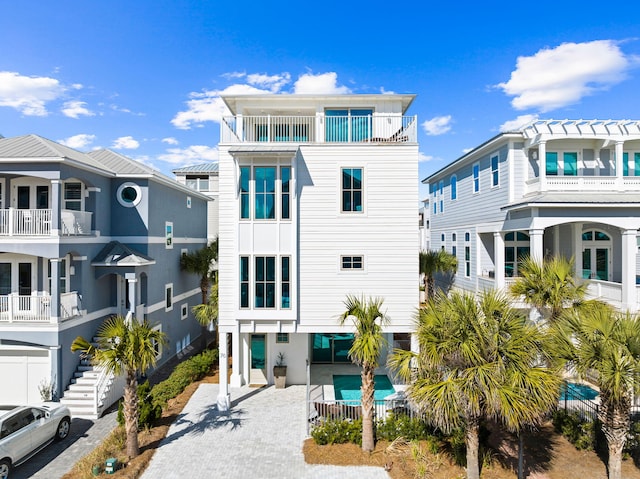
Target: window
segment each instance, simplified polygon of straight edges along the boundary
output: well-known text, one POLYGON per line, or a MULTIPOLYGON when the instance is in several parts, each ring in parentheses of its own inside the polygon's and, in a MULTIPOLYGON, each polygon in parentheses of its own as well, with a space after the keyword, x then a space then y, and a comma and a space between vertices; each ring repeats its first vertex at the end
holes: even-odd
POLYGON ((118 187, 116 194, 116 198, 120 205, 125 207, 130 208, 137 206, 140 202, 142 197, 142 192, 139 186, 132 182, 125 182, 118 187))
POLYGON ((181 305, 181 319, 183 320, 187 319, 188 315, 188 303, 185 303, 181 305))
POLYGON ((362 168, 342 168, 342 212, 362 212, 362 192, 363 188, 362 181, 362 168))
POLYGON ((491 169, 492 187, 496 187, 499 186, 499 157, 500 156, 496 155, 492 157, 491 158, 491 169))
POLYGON ((438 189, 439 193, 439 201, 440 213, 443 213, 443 196, 444 182, 440 180, 438 189))
POLYGON ((281 309, 288 309, 291 307, 290 300, 290 257, 283 256, 281 259, 281 309))
POLYGON ((240 259, 240 308, 249 308, 249 256, 241 256, 240 259))
POLYGON ((373 113, 373 109, 329 109, 325 111, 325 142, 359 142, 371 138, 371 121, 373 113))
POLYGON ((250 219, 250 192, 249 188, 250 176, 250 167, 240 167, 240 219, 250 219))
POLYGON ((505 277, 515 277, 519 276, 519 271, 522 261, 525 257, 530 255, 530 238, 528 234, 519 231, 517 232, 510 232, 506 233, 504 238, 505 244, 505 277))
POLYGON ((457 178, 455 175, 451 177, 450 184, 450 190, 451 200, 456 200, 457 198, 457 178))
POLYGON ((277 333, 276 338, 276 343, 289 343, 289 334, 287 333, 277 333))
POLYGON ((281 189, 281 219, 290 219, 290 191, 291 167, 280 167, 281 189))
POLYGON ((471 276, 471 265, 470 244, 469 245, 470 237, 470 233, 466 232, 465 235, 465 246, 464 250, 465 260, 465 274, 466 278, 471 276))
POLYGON ((198 191, 209 191, 209 175, 186 175, 186 186, 198 191))
POLYGON ((255 258, 255 295, 254 308, 275 308, 276 285, 275 278, 275 257, 271 256, 262 257, 257 255, 255 258))
POLYGON ((169 311, 173 310, 173 285, 174 284, 170 283, 165 285, 165 311, 169 311))
POLYGON ((49 209, 49 186, 42 186, 38 185, 36 188, 36 209, 49 209))
POLYGON ((452 250, 451 252, 453 256, 457 256, 457 237, 456 233, 453 233, 452 236, 452 250))
POLYGON ((82 184, 79 182, 69 182, 64 184, 64 209, 70 210, 81 211, 82 209, 82 184))
POLYGON ((59 290, 60 293, 65 293, 70 291, 69 286, 70 266, 70 262, 71 258, 69 254, 63 258, 57 261, 48 261, 48 278, 49 294, 51 291, 51 280, 52 264, 58 264, 59 290))
POLYGON ((480 190, 479 170, 480 166, 479 163, 475 163, 472 168, 473 176, 473 192, 477 194, 480 190))
POLYGON ((443 242, 444 244, 445 240, 445 235, 443 232, 441 235, 441 242, 443 242))
POLYGON ((564 176, 577 176, 578 172, 577 160, 578 160, 578 152, 563 152, 564 172, 564 176))
POLYGON ((623 176, 640 176, 640 153, 637 152, 633 154, 631 161, 629 159, 629 153, 625 152, 623 155, 623 176))
POLYGON ((254 167, 255 185, 255 201, 254 205, 255 211, 255 219, 275 219, 275 191, 276 167, 254 167))
POLYGON ((341 270, 363 270, 363 256, 341 256, 341 270))
POLYGON ((558 156, 557 152, 546 152, 545 171, 547 175, 554 176, 558 176, 558 156))
POLYGON ((165 225, 165 245, 166 249, 172 249, 173 247, 173 223, 171 222, 166 222, 165 225))

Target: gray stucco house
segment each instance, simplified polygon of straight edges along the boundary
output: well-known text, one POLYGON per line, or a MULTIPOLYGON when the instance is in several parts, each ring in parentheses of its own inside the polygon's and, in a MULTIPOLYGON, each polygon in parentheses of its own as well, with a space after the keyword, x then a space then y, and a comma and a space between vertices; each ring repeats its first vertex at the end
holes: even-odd
POLYGON ((185 350, 200 335, 200 327, 193 317, 191 307, 200 302, 199 277, 180 271, 180 254, 203 247, 207 242, 207 197, 140 163, 107 149, 83 153, 35 135, 0 139, 0 378, 6 387, 0 388, 0 403, 18 403, 40 401, 40 385, 52 383, 56 394, 66 402, 77 405, 73 415, 95 416, 121 393, 113 379, 80 364, 79 356, 70 352, 70 344, 79 334, 90 339, 105 319, 114 314, 131 314, 140 319, 146 317, 169 337, 169 345, 158 349, 158 365, 185 350), (93 395, 90 402, 79 400, 93 395))

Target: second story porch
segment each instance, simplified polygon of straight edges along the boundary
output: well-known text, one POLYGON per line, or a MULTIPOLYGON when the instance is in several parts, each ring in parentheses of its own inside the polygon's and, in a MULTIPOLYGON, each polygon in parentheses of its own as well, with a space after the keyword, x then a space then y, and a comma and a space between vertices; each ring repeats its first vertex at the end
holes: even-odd
POLYGON ((54 215, 52 209, 21 209, 10 208, 6 209, 0 209, 0 237, 13 236, 68 236, 91 235, 91 226, 92 212, 85 211, 63 210, 60 211, 60 220, 56 229, 53 221, 54 215))

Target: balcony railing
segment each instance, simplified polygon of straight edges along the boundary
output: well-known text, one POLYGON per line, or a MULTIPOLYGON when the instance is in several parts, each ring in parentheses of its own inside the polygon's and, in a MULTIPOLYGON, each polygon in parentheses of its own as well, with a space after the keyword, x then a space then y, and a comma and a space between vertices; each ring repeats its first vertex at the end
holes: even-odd
POLYGON ((361 116, 247 116, 238 115, 223 118, 221 125, 221 143, 267 142, 316 143, 397 143, 417 141, 417 118, 413 116, 385 115, 361 116))
MULTIPOLYGON (((52 232, 52 209, 18 209, 10 208, 0 210, 0 236, 51 236, 52 232)), ((87 235, 91 234, 91 223, 92 213, 84 211, 61 210, 61 234, 66 236, 87 235)))
POLYGON ((567 191, 571 192, 578 191, 597 192, 636 191, 640 190, 640 177, 624 176, 547 176, 543 179, 538 177, 532 178, 526 181, 525 194, 548 191, 567 191))
MULTIPOLYGON (((51 316, 51 307, 52 297, 47 294, 21 295, 15 293, 5 295, 0 295, 0 323, 12 323, 16 322, 37 323, 56 323, 58 319, 51 316)), ((60 320, 66 320, 80 315, 80 297, 77 292, 70 292, 60 294, 60 320)))

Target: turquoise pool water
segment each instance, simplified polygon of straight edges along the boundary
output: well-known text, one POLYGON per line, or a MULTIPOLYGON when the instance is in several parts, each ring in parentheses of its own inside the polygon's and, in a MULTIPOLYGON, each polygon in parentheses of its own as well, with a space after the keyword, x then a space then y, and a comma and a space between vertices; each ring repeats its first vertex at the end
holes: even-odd
POLYGON ((599 395, 598 391, 587 385, 582 384, 578 383, 568 382, 561 387, 561 399, 564 400, 586 399, 593 400, 599 395))
MULTIPOLYGON (((361 375, 333 375, 334 392, 336 400, 355 400, 359 401, 361 398, 361 375)), ((381 400, 391 394, 395 393, 393 386, 389 379, 386 375, 374 375, 374 381, 375 389, 374 396, 374 400, 381 400)))

